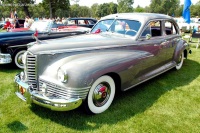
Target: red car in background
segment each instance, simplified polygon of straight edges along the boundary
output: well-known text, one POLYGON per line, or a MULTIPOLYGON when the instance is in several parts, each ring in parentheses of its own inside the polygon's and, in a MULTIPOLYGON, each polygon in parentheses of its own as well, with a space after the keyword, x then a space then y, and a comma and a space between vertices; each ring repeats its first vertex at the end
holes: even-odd
MULTIPOLYGON (((10 27, 10 29, 14 28, 14 19, 9 19, 9 21, 6 21, 4 25, 4 28, 2 29, 9 29, 10 27)), ((23 29, 24 25, 25 20, 23 19, 18 19, 18 22, 21 29, 22 27, 23 29)))

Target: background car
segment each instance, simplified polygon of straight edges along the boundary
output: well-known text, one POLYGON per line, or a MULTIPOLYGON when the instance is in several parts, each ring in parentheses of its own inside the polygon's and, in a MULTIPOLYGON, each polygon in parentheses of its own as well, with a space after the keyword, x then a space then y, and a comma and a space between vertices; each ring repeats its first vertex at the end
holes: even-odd
MULTIPOLYGON (((24 26, 25 19, 17 19, 20 27, 21 28, 25 27, 24 26)), ((14 19, 8 18, 6 18, 6 20, 9 19, 9 21, 11 24, 10 29, 13 29, 14 27, 13 22, 14 24, 14 19)), ((3 28, 4 29, 10 28, 6 25, 6 24, 5 22, 3 28)))
POLYGON ((5 21, 0 21, 0 29, 2 29, 5 23, 5 21))
POLYGON ((66 111, 74 109, 78 107, 82 104, 87 112, 91 114, 98 114, 107 110, 112 103, 115 96, 115 91, 125 91, 130 89, 137 85, 142 83, 171 69, 180 70, 183 65, 184 60, 191 51, 186 41, 182 40, 179 28, 177 24, 172 17, 163 14, 145 13, 120 13, 118 14, 114 14, 103 17, 92 29, 90 34, 85 34, 78 36, 74 36, 66 38, 65 41, 58 39, 54 41, 49 41, 48 45, 34 45, 27 50, 23 57, 25 66, 24 71, 16 75, 15 82, 17 84, 16 91, 17 96, 28 103, 34 103, 52 110, 61 111, 66 111), (97 32, 95 31, 102 31, 97 34, 92 34, 97 32))
POLYGON ((175 18, 176 21, 179 27, 182 31, 182 32, 186 32, 187 33, 192 32, 192 31, 195 27, 197 30, 200 26, 200 23, 194 21, 196 20, 192 19, 190 20, 190 24, 186 23, 184 19, 182 18, 175 18))
POLYGON ((93 18, 68 18, 66 22, 67 25, 70 26, 74 26, 72 25, 77 26, 86 27, 91 28, 96 24, 97 20, 93 18))
POLYGON ((57 28, 61 25, 55 23, 51 21, 37 21, 33 23, 30 28, 20 28, 12 29, 12 32, 6 32, 0 33, 0 64, 4 64, 11 63, 15 64, 17 67, 22 68, 23 68, 22 57, 23 53, 25 52, 27 48, 27 44, 35 41, 35 39, 32 35, 36 32, 34 31, 38 31, 38 38, 39 40, 43 40, 59 38, 69 36, 77 35, 81 34, 85 34, 88 30, 83 28, 79 29, 78 27, 74 28, 68 28, 64 27, 59 29, 57 28), (58 29, 57 30, 53 30, 52 28, 54 27, 58 29))

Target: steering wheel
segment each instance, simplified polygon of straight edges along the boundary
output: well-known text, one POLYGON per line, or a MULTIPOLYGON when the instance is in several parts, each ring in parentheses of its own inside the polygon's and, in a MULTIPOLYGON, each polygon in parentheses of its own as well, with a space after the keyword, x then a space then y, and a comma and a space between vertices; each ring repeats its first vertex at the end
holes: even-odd
POLYGON ((132 29, 128 29, 125 33, 126 36, 127 32, 132 32, 137 33, 137 31, 132 29))

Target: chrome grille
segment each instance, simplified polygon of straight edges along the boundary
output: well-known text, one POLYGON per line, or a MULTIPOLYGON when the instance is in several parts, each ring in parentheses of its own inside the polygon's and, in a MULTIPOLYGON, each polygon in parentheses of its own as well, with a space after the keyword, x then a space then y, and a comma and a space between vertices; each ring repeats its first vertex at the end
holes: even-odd
POLYGON ((37 60, 36 56, 31 54, 32 53, 27 53, 26 58, 26 66, 25 71, 26 69, 27 80, 29 85, 33 85, 32 86, 35 91, 37 88, 37 81, 36 66, 36 60, 37 60))
POLYGON ((44 83, 45 83, 47 88, 46 87, 46 92, 49 94, 53 95, 57 97, 60 97, 68 99, 69 98, 80 98, 85 99, 89 90, 88 88, 84 88, 86 89, 82 88, 76 89, 64 88, 53 83, 51 83, 47 81, 40 79, 39 82, 39 86, 40 90, 43 84, 44 83))

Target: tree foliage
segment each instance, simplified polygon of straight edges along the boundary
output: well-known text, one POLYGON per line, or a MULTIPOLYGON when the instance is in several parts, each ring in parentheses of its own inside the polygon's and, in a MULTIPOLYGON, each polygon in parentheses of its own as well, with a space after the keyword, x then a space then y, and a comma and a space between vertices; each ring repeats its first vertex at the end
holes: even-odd
MULTIPOLYGON (((70 5, 70 1, 68 0, 43 0, 41 4, 34 5, 34 0, 0 0, 4 6, 0 6, 0 17, 4 16, 5 17, 10 17, 10 13, 16 9, 19 17, 24 18, 25 16, 36 17, 69 17, 87 17, 100 18, 107 15, 116 13, 129 12, 148 12, 166 14, 170 15, 174 15, 177 17, 182 16, 183 6, 184 5, 180 5, 180 0, 151 0, 151 4, 145 8, 138 6, 135 8, 132 7, 133 3, 134 5, 134 0, 117 0, 118 4, 112 2, 108 3, 100 4, 95 3, 90 7, 85 6, 81 6, 77 4, 70 5), (4 5, 9 4, 9 7, 4 5)), ((190 7, 191 16, 193 17, 200 16, 200 2, 198 2, 190 7)))
POLYGON ((134 0, 117 0, 118 4, 118 9, 117 7, 118 13, 125 12, 133 12, 133 7, 132 6, 134 2, 134 0))
MULTIPOLYGON (((24 11, 24 15, 27 16, 31 17, 30 16, 30 13, 28 7, 29 9, 29 6, 34 4, 35 2, 35 0, 1 0, 3 5, 5 5, 4 8, 5 9, 8 11, 9 9, 10 11, 10 13, 14 11, 15 10, 19 10, 19 11, 23 10, 24 11)), ((7 13, 4 15, 8 15, 7 13)))
POLYGON ((175 10, 181 6, 179 6, 180 4, 180 0, 151 0, 150 8, 151 12, 155 13, 159 13, 166 14, 170 15, 170 16, 175 14, 175 10))
POLYGON ((67 15, 67 10, 68 12, 70 8, 70 4, 69 0, 43 0, 43 1, 42 3, 44 8, 48 11, 50 15, 49 17, 52 18, 57 17, 55 16, 59 14, 60 15, 61 15, 60 17, 67 15))

